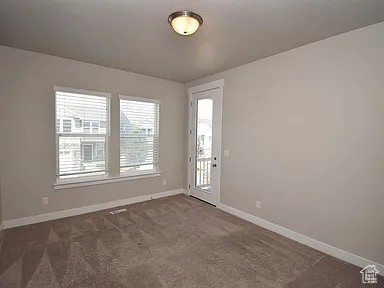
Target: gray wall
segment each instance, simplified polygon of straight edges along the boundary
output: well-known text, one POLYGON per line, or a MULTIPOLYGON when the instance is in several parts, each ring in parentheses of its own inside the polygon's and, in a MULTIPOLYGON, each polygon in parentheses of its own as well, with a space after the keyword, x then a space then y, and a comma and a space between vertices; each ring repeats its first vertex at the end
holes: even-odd
POLYGON ((189 83, 188 87, 224 78, 223 137, 223 149, 230 149, 230 157, 223 157, 222 171, 221 198, 223 203, 334 246, 374 261, 384 263, 384 78, 384 22, 302 47, 189 83), (255 200, 262 201, 262 207, 259 211, 255 207, 255 200))
POLYGON ((184 84, 169 81, 121 71, 75 61, 0 46, 0 84, 1 89, 0 122, 2 148, 1 155, 3 215, 5 220, 79 207, 126 198, 186 187, 185 153, 186 141, 187 98, 184 84), (112 93, 112 116, 111 123, 113 131, 111 136, 115 141, 111 157, 119 158, 119 131, 118 94, 157 99, 161 100, 160 147, 160 164, 163 175, 159 177, 100 185, 54 191, 52 186, 55 176, 54 96, 53 85, 112 93), (43 207, 42 200, 44 196, 49 196, 49 205, 43 207), (167 181, 167 185, 163 187, 162 180, 163 176, 167 181))
MULTIPOLYGON (((2 158, 2 153, 3 147, 4 137, 0 136, 0 226, 2 225, 3 219, 3 211, 2 192, 2 180, 1 182, 2 176, 2 167, 4 162, 2 158)), ((1 121, 2 109, 2 93, 0 93, 0 119, 1 121)), ((0 121, 0 135, 3 135, 2 126, 3 126, 0 121)), ((2 87, 2 81, 0 76, 0 87, 2 87)), ((1 68, 0 70, 0 75, 1 73, 1 68)))

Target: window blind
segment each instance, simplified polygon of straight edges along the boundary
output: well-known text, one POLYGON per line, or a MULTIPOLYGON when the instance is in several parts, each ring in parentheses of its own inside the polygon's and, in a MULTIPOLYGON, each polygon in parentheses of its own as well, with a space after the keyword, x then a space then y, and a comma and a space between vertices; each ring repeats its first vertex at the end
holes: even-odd
POLYGON ((159 169, 159 105, 158 101, 120 96, 120 172, 127 172, 153 170, 155 171, 159 169))
POLYGON ((79 93, 56 89, 55 93, 56 103, 56 143, 57 165, 57 179, 63 179, 88 176, 105 175, 108 170, 108 166, 109 112, 109 96, 99 96, 96 91, 94 96, 92 92, 79 93))

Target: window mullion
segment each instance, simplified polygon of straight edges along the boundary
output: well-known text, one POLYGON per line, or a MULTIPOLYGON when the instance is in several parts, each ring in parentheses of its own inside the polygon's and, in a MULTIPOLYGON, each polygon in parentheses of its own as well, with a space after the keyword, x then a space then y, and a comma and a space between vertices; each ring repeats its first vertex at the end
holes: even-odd
POLYGON ((119 133, 120 120, 119 111, 119 101, 118 97, 111 97, 109 106, 110 110, 109 125, 110 130, 109 137, 109 156, 110 154, 109 161, 109 176, 119 176, 119 150, 120 152, 119 144, 120 146, 119 133))

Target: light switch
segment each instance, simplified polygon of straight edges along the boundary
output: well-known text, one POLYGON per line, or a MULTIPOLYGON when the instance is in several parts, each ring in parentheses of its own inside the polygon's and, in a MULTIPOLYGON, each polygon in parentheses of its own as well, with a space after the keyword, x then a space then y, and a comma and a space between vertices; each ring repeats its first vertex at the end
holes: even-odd
POLYGON ((224 156, 227 156, 228 158, 229 154, 229 150, 224 150, 224 156))

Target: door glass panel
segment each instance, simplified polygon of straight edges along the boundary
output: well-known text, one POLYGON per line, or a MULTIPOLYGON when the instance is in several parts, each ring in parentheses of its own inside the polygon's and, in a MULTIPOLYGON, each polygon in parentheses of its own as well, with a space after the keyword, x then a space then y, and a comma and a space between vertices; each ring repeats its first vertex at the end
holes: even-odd
POLYGON ((85 144, 83 147, 83 160, 86 161, 92 161, 93 159, 93 145, 91 144, 85 144))
POLYGON ((197 101, 196 133, 196 144, 195 142, 196 151, 195 156, 196 154, 195 179, 195 187, 203 190, 209 192, 211 191, 211 185, 212 141, 212 128, 213 106, 213 99, 201 99, 197 101))

